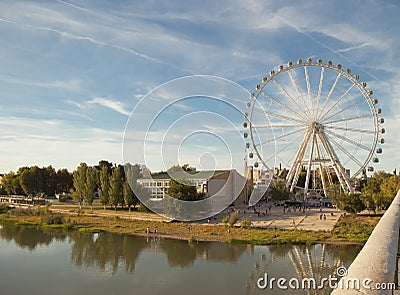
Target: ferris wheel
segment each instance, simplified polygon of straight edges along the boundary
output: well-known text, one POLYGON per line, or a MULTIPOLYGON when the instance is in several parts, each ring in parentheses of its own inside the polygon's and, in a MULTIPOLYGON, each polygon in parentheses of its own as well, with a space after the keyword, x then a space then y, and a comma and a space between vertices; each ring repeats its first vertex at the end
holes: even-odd
POLYGON ((321 59, 314 61, 310 58, 306 61, 299 60, 295 63, 290 62, 286 65, 281 65, 275 70, 271 70, 270 75, 262 78, 262 83, 256 85, 256 92, 251 94, 247 105, 248 111, 244 114, 247 120, 244 124, 245 129, 244 137, 250 140, 246 145, 248 149, 248 157, 255 162, 253 166, 271 171, 275 175, 285 179, 287 186, 292 193, 300 188, 306 197, 311 192, 326 194, 329 187, 335 183, 339 183, 342 190, 347 193, 355 192, 355 178, 375 170, 370 164, 379 162, 377 155, 382 153, 381 144, 385 143, 382 135, 386 130, 380 126, 385 122, 381 115, 382 109, 377 107, 378 99, 373 98, 373 91, 366 88, 366 82, 359 82, 359 75, 352 75, 350 69, 343 69, 340 64, 335 65, 330 61, 324 63, 321 59))

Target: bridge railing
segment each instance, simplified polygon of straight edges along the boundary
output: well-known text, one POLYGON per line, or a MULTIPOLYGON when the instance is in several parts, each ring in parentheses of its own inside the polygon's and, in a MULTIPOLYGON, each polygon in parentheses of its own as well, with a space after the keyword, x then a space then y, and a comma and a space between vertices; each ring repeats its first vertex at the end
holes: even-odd
POLYGON ((346 275, 342 278, 337 287, 331 294, 335 295, 342 294, 346 295, 353 294, 393 294, 393 288, 395 280, 397 260, 399 233, 400 201, 400 189, 391 205, 382 217, 371 234, 368 240, 349 268, 346 275), (359 288, 355 284, 359 283, 359 288))

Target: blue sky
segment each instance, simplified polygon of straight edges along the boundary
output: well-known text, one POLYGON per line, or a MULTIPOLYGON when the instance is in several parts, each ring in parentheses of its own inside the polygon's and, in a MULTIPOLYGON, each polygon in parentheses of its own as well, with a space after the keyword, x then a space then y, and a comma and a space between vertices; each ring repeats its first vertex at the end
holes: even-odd
MULTIPOLYGON (((66 167, 73 170, 82 160, 92 165, 103 159, 122 163, 122 138, 129 114, 144 95, 159 85, 180 77, 194 74, 219 76, 235 82, 251 92, 263 75, 280 64, 310 57, 333 61, 349 68, 372 88, 383 110, 386 131, 384 150, 378 169, 392 170, 400 165, 399 139, 400 123, 399 111, 400 73, 399 65, 400 41, 398 34, 400 29, 399 4, 393 1, 181 1, 0 1, 0 131, 2 135, 0 146, 0 172, 6 172, 25 165, 52 165, 57 168, 66 167)), ((225 116, 237 122, 232 113, 228 110, 225 116)), ((154 163, 152 170, 164 168, 154 163)), ((183 160, 191 161, 189 156, 183 160)), ((195 110, 196 103, 190 109, 195 110)))

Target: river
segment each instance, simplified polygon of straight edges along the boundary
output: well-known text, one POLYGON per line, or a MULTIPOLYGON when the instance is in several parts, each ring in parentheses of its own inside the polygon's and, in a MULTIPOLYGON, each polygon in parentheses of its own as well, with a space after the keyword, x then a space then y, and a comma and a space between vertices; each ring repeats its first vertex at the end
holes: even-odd
MULTIPOLYGON (((348 267, 362 246, 354 245, 283 245, 269 246, 233 245, 215 242, 190 243, 171 239, 147 238, 101 232, 93 234, 74 231, 47 230, 31 227, 6 224, 0 224, 0 294, 24 294, 37 295, 51 294, 62 295, 97 294, 161 294, 165 295, 200 294, 330 294, 329 289, 317 290, 294 290, 287 283, 292 277, 292 284, 305 278, 314 278, 317 283, 333 274, 338 266, 348 267), (272 278, 285 278, 287 290, 278 287, 275 281, 264 289, 260 289, 257 285, 258 280, 267 276, 268 281, 272 278)), ((258 285, 262 286, 265 280, 261 280, 258 285)))

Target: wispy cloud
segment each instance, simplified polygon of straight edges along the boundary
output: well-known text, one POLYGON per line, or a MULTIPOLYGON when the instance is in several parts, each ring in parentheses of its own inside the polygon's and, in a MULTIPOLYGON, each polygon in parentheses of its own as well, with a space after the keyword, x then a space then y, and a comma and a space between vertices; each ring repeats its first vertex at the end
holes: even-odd
POLYGON ((86 109, 86 107, 82 104, 76 101, 69 99, 68 98, 65 102, 71 105, 78 107, 80 109, 86 109))
POLYGON ((130 112, 127 110, 125 105, 121 102, 110 99, 99 97, 97 97, 87 102, 90 104, 97 104, 113 110, 119 113, 124 115, 129 116, 130 112))
POLYGON ((363 48, 363 47, 371 45, 370 43, 362 43, 362 44, 354 46, 353 46, 346 48, 337 50, 337 52, 344 53, 342 52, 347 52, 353 50, 363 48))
POLYGON ((58 88, 67 90, 72 91, 80 91, 82 88, 82 84, 80 80, 74 79, 55 81, 35 81, 30 78, 12 77, 10 76, 0 75, 0 81, 11 84, 16 84, 30 86, 48 88, 58 88))

